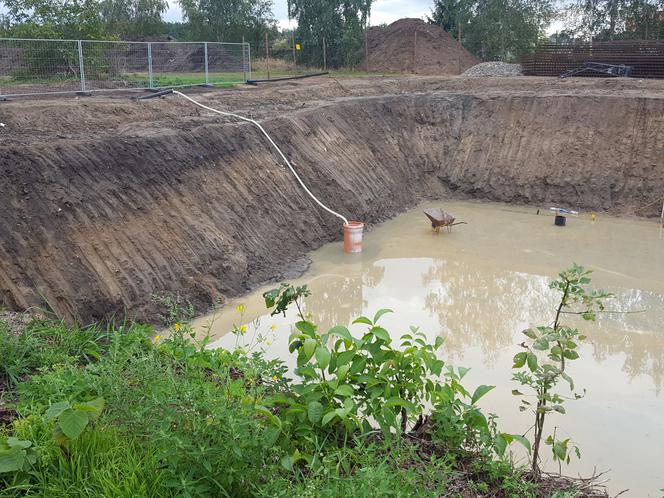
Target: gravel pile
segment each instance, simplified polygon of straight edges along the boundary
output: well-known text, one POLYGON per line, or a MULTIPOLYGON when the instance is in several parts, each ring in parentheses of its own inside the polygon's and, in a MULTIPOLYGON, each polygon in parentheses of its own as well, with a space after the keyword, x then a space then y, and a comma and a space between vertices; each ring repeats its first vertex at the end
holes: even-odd
POLYGON ((488 77, 492 76, 503 77, 522 76, 522 69, 520 64, 511 64, 503 62, 485 62, 476 65, 468 69, 462 73, 463 76, 474 77, 488 77))

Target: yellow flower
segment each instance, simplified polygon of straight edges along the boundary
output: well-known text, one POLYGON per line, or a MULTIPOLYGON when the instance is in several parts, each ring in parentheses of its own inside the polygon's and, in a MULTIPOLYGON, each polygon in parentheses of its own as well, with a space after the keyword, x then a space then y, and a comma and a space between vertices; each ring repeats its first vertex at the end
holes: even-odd
POLYGON ((153 337, 153 341, 156 345, 161 339, 161 336, 159 335, 157 335, 153 337))
POLYGON ((272 379, 275 381, 278 381, 278 377, 277 375, 273 375, 272 379))
POLYGON ((244 313, 245 309, 245 305, 243 304, 241 304, 236 307, 236 311, 241 314, 244 313))
POLYGON ((179 332, 181 328, 181 324, 179 323, 175 323, 174 327, 176 332, 179 332))
POLYGON ((239 327, 239 331, 241 334, 245 334, 247 329, 246 330, 246 325, 242 325, 239 327))
POLYGON ((273 343, 272 341, 267 341, 267 346, 271 346, 273 343))
POLYGON ((277 329, 277 325, 276 324, 272 324, 270 328, 273 332, 274 331, 277 329))

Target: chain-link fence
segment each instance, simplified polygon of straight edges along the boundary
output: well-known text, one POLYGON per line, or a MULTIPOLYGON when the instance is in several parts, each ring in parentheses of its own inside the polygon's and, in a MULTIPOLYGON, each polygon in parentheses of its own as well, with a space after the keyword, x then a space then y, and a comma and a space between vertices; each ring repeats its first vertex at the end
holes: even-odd
POLYGON ((11 96, 108 90, 155 89, 166 87, 201 85, 211 85, 224 86, 244 82, 251 77, 250 48, 248 43, 194 42, 142 42, 0 39, 0 96, 11 96))

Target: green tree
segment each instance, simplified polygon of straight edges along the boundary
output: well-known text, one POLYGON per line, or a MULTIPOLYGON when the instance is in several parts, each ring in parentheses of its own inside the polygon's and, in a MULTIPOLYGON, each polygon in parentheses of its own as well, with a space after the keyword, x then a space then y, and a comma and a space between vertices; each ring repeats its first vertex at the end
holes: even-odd
POLYGON ((6 31, 8 36, 26 38, 54 38, 77 39, 99 39, 107 36, 100 14, 99 3, 95 0, 3 0, 7 9, 6 22, 6 31))
POLYGON ((103 21, 107 27, 108 31, 119 36, 124 36, 134 38, 154 35, 162 32, 163 28, 161 16, 166 10, 168 5, 166 0, 103 0, 101 4, 101 12, 103 21))
POLYGON ((661 39, 664 35, 664 0, 575 0, 564 12, 565 16, 565 29, 564 33, 571 37, 579 39, 602 41, 621 39, 661 39))
POLYGON ((178 0, 189 27, 189 39, 212 41, 219 41, 236 42, 244 36, 247 41, 252 41, 256 44, 265 32, 274 28, 275 21, 273 17, 271 0, 178 0))
POLYGON ((435 0, 432 14, 429 21, 442 27, 458 39, 474 54, 484 60, 513 60, 533 50, 545 34, 545 30, 553 16, 554 12, 552 0, 435 0))
POLYGON ((289 16, 297 21, 298 25, 295 36, 299 43, 305 48, 309 46, 321 47, 321 50, 311 50, 305 51, 307 63, 318 65, 322 65, 322 38, 326 38, 327 64, 332 67, 345 67, 357 64, 361 57, 361 49, 363 41, 363 33, 367 26, 372 0, 330 0, 323 2, 319 0, 288 0, 289 16))

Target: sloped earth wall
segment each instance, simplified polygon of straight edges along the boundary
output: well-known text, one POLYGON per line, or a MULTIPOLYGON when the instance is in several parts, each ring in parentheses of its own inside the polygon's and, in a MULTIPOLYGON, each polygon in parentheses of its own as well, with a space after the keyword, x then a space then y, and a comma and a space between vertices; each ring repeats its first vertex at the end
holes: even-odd
MULTIPOLYGON (((18 310, 48 302, 59 314, 85 322, 124 315, 147 320, 155 319, 158 307, 150 299, 155 292, 180 292, 202 312, 215 301, 246 292, 258 284, 304 267, 307 252, 341 237, 340 221, 315 207, 251 125, 207 122, 198 126, 156 129, 141 136, 105 134, 85 140, 39 140, 29 146, 7 143, 0 148, 0 297, 0 305, 18 310)), ((262 121, 319 197, 350 218, 376 224, 426 199, 470 198, 523 204, 556 204, 628 214, 658 215, 657 199, 664 197, 664 99, 555 96, 482 96, 426 93, 342 99, 262 121)))

